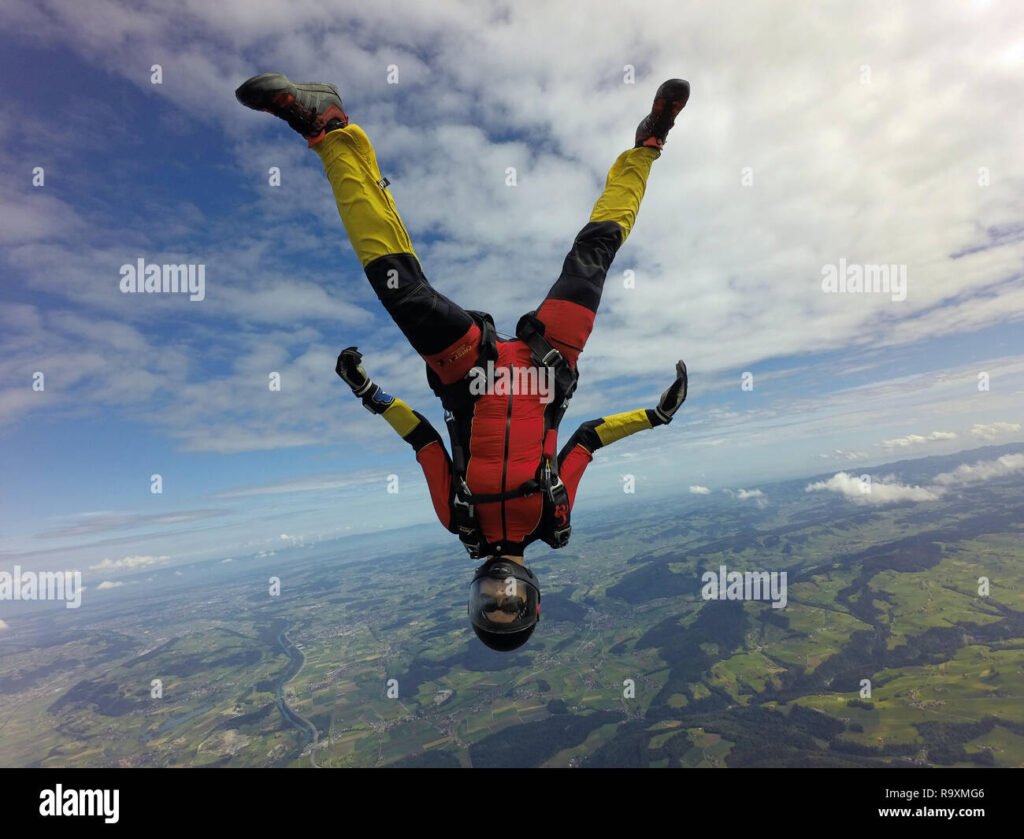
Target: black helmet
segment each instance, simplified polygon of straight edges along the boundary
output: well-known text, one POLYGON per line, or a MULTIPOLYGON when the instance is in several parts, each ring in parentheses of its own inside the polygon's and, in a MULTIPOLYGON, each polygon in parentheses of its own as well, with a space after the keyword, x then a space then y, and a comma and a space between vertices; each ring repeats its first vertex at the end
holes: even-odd
POLYGON ((495 557, 488 560, 477 569, 471 585, 468 612, 476 636, 491 649, 506 651, 519 647, 531 636, 540 617, 540 591, 535 575, 525 566, 501 557, 495 557))

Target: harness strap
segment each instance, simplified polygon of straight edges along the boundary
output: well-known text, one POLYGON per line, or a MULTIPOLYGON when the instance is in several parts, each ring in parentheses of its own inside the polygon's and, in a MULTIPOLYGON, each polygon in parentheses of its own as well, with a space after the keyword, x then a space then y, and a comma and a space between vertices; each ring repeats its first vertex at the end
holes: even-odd
POLYGON ((463 496, 464 500, 472 504, 487 503, 508 500, 516 498, 529 496, 543 488, 540 482, 534 479, 522 483, 518 488, 499 493, 481 494, 471 494, 467 497, 463 496))
POLYGON ((557 404, 561 411, 557 416, 558 421, 574 392, 578 381, 578 373, 571 367, 562 354, 547 339, 544 334, 544 324, 531 312, 520 318, 516 328, 517 337, 530 347, 534 362, 540 366, 551 368, 555 376, 555 399, 552 404, 557 404))

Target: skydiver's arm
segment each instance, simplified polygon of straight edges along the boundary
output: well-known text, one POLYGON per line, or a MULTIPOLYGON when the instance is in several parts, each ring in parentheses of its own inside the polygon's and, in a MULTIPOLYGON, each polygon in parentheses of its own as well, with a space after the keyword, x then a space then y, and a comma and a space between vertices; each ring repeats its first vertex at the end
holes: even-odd
POLYGON ((361 363, 361 355, 355 347, 349 347, 339 355, 336 371, 371 413, 381 415, 403 440, 412 446, 425 476, 435 512, 444 527, 451 530, 450 512, 451 470, 451 460, 439 434, 428 420, 402 400, 387 393, 370 379, 361 363))
POLYGON ((451 531, 450 499, 451 485, 451 459, 438 432, 423 415, 412 409, 398 397, 391 397, 392 403, 382 411, 383 418, 413 447, 427 483, 435 513, 443 526, 451 531))
POLYGON ((583 473, 592 460, 594 452, 607 445, 639 431, 651 428, 658 424, 665 424, 655 415, 653 409, 641 409, 620 413, 582 423, 562 449, 559 455, 559 474, 569 494, 570 504, 574 503, 576 491, 583 473))
POLYGON ((598 449, 631 435, 639 431, 670 423, 676 412, 685 400, 687 392, 687 374, 685 364, 680 360, 676 366, 676 380, 662 394, 655 409, 641 408, 582 423, 559 454, 559 474, 566 486, 572 504, 580 479, 598 449))

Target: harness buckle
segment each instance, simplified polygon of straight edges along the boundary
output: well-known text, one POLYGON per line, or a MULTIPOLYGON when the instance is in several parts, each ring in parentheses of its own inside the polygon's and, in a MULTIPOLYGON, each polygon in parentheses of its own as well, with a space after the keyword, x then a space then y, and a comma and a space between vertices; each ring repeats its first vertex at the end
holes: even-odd
POLYGON ((561 478, 557 473, 552 477, 550 461, 546 461, 543 471, 545 496, 551 528, 545 541, 552 549, 559 549, 566 546, 570 539, 572 529, 570 521, 570 506, 568 492, 561 478))
POLYGON ((571 537, 572 525, 567 525, 563 528, 557 528, 552 531, 552 538, 549 544, 553 549, 559 549, 565 547, 569 542, 571 537))
POLYGON ((483 536, 475 520, 475 509, 473 503, 467 499, 472 497, 464 478, 460 475, 452 501, 452 514, 460 540, 471 558, 480 558, 484 545, 483 536))
POLYGON ((471 517, 474 510, 474 506, 470 499, 472 495, 464 478, 459 475, 457 489, 454 495, 453 504, 460 507, 465 508, 466 513, 471 517))
POLYGON ((482 554, 483 544, 482 540, 473 540, 474 531, 470 528, 460 528, 459 536, 471 559, 478 559, 482 554))
POLYGON ((552 346, 541 359, 541 363, 546 366, 553 367, 565 364, 564 358, 560 351, 556 348, 552 346))

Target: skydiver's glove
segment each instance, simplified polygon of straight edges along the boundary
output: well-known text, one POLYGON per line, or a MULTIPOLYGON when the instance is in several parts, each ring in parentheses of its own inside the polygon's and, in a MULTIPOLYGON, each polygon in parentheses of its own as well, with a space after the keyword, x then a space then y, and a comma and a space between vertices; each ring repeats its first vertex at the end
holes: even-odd
POLYGON ((656 417, 664 424, 671 422, 673 416, 686 399, 687 393, 687 370, 684 362, 680 359, 676 365, 676 380, 662 394, 658 404, 653 411, 656 417))
POLYGON ((355 346, 346 348, 339 354, 336 365, 336 372, 350 387, 356 396, 363 397, 373 387, 373 383, 362 364, 362 355, 355 346))

